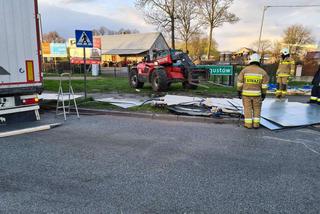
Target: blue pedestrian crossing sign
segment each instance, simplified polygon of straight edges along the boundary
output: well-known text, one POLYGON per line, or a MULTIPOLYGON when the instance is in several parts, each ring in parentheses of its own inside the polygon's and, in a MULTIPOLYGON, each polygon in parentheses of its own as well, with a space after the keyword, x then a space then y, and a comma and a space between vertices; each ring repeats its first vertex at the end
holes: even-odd
POLYGON ((92 31, 81 30, 77 30, 75 31, 76 35, 76 45, 77 47, 88 48, 93 48, 93 35, 92 31))

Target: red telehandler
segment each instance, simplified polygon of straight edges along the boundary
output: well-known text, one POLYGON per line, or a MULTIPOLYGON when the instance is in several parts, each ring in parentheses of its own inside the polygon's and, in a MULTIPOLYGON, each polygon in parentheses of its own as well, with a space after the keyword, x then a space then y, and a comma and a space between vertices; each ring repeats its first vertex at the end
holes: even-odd
POLYGON ((140 63, 136 66, 130 68, 129 74, 129 78, 130 86, 137 89, 142 88, 146 82, 151 83, 152 87, 155 92, 160 92, 167 91, 172 83, 181 82, 184 88, 191 89, 196 89, 200 82, 208 81, 210 76, 209 69, 198 68, 195 66, 187 54, 179 50, 169 49, 171 50, 165 50, 157 51, 153 52, 153 60, 149 55, 145 57, 143 62, 140 63))

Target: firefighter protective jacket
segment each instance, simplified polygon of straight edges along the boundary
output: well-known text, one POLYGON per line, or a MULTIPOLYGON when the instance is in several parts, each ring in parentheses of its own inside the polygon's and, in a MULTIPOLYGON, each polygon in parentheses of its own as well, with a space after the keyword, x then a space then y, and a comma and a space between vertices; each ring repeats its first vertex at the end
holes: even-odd
POLYGON ((263 69, 257 65, 249 65, 241 71, 238 77, 237 87, 238 91, 241 91, 243 96, 251 96, 249 97, 261 96, 262 94, 266 94, 267 89, 268 87, 269 77, 264 69, 263 69))
POLYGON ((316 86, 320 86, 320 65, 319 68, 312 81, 312 85, 316 86))
POLYGON ((283 60, 280 61, 278 69, 276 74, 278 78, 279 77, 286 77, 293 76, 295 73, 295 62, 290 58, 283 60))

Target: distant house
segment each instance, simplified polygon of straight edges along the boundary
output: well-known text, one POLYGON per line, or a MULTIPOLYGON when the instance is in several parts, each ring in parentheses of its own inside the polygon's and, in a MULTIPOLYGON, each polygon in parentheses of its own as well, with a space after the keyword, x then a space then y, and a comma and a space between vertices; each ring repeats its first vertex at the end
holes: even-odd
POLYGON ((307 52, 304 63, 303 67, 302 76, 314 76, 317 70, 320 63, 320 51, 309 51, 311 52, 307 52))
POLYGON ((169 47, 165 39, 161 33, 157 32, 153 33, 130 34, 112 35, 108 35, 102 36, 101 41, 101 48, 102 60, 103 64, 108 65, 115 65, 113 64, 121 65, 125 65, 129 63, 134 63, 140 61, 145 55, 150 54, 152 57, 152 51, 156 49, 160 50, 164 50, 169 49, 169 47))
POLYGON ((244 47, 232 53, 232 59, 233 63, 241 64, 245 64, 246 63, 248 59, 251 54, 255 53, 255 51, 253 49, 245 47, 244 47))
POLYGON ((239 56, 244 57, 242 56, 246 57, 256 52, 253 50, 253 49, 245 47, 241 48, 232 54, 236 55, 234 56, 239 56))

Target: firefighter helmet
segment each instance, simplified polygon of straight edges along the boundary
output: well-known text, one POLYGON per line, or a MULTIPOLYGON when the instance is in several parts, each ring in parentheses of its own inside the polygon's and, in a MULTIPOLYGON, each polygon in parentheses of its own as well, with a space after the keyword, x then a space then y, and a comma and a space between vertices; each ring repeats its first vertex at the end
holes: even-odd
POLYGON ((280 53, 285 56, 290 54, 290 52, 288 48, 284 48, 280 50, 282 51, 280 53))
POLYGON ((250 64, 254 62, 260 63, 261 59, 261 56, 259 54, 255 53, 251 55, 250 54, 249 60, 249 64, 250 64))

